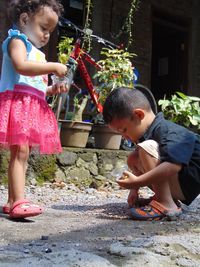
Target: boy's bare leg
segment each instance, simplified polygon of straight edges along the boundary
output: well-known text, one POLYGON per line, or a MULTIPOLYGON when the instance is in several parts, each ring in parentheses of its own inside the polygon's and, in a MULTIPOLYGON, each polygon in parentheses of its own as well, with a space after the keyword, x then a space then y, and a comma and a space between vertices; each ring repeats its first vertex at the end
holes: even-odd
POLYGON ((174 176, 176 177, 171 177, 171 180, 170 178, 169 183, 171 194, 174 200, 175 199, 182 201, 185 200, 185 196, 184 196, 181 188, 180 185, 179 181, 178 176, 174 176))
MULTIPOLYGON (((155 195, 155 199, 166 207, 166 208, 171 209, 177 208, 177 206, 174 201, 174 199, 184 199, 184 197, 180 188, 179 182, 178 181, 178 177, 171 177, 167 180, 162 181, 158 182, 160 183, 152 184, 152 190, 154 191, 155 195)), ((160 163, 159 160, 153 157, 149 154, 142 148, 139 148, 139 152, 138 153, 140 162, 145 172, 149 171, 154 168, 160 163)))
POLYGON ((127 200, 129 207, 133 207, 135 205, 136 201, 138 198, 138 190, 136 189, 131 189, 129 192, 129 194, 127 200))
MULTIPOLYGON (((127 162, 129 168, 132 172, 133 174, 137 175, 137 176, 142 174, 142 173, 138 168, 139 164, 139 160, 138 149, 137 147, 133 152, 130 153, 128 157, 127 162)), ((138 197, 138 192, 139 188, 137 189, 131 189, 129 192, 129 194, 127 200, 129 207, 133 207, 136 202, 136 201, 138 197)))

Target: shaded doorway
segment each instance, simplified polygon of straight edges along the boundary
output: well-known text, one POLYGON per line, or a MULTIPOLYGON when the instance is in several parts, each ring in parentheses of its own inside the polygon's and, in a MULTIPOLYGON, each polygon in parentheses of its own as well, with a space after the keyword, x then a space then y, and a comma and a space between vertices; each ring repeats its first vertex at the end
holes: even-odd
POLYGON ((152 57, 151 80, 151 89, 156 99, 164 98, 164 95, 169 96, 177 91, 181 91, 187 93, 188 85, 188 76, 189 54, 189 24, 187 21, 183 21, 174 17, 170 17, 155 10, 153 14, 152 37, 152 57))

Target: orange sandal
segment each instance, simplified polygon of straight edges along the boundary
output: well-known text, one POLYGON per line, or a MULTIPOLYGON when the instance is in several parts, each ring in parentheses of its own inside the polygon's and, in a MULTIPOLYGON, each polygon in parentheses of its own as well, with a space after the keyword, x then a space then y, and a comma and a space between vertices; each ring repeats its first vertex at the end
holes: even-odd
POLYGON ((136 208, 140 207, 143 207, 147 205, 149 205, 149 204, 154 198, 154 196, 148 198, 138 197, 135 202, 134 207, 138 207, 136 208))
POLYGON ((181 208, 179 207, 178 207, 175 209, 168 209, 165 207, 160 203, 155 200, 152 200, 149 204, 143 207, 138 207, 132 208, 130 209, 131 217, 132 219, 137 220, 145 220, 143 221, 152 220, 160 220, 164 218, 168 219, 169 220, 173 220, 177 218, 182 212, 181 208))
POLYGON ((30 203, 31 202, 25 199, 24 199, 14 202, 12 208, 10 212, 10 218, 23 218, 36 216, 42 213, 43 211, 43 210, 40 206, 30 203))

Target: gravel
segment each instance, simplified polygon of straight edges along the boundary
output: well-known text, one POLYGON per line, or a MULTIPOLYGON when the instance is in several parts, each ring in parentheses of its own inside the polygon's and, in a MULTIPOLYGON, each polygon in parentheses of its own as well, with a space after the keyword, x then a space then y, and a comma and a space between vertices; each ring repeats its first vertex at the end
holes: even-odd
MULTIPOLYGON (((44 267, 59 266, 76 267, 74 266, 87 267, 128 266, 132 267, 137 266, 154 266, 158 267, 163 266, 191 266, 195 267, 200 266, 200 242, 199 238, 200 228, 200 198, 197 198, 189 208, 183 205, 183 215, 176 221, 139 222, 130 219, 128 207, 126 202, 127 194, 127 190, 122 190, 117 187, 114 188, 108 187, 98 191, 92 188, 83 189, 81 190, 72 185, 64 185, 46 184, 42 187, 32 186, 26 187, 27 198, 45 207, 45 211, 42 215, 35 217, 18 221, 10 220, 8 216, 0 213, 0 267, 29 266, 33 267, 38 266, 44 267)), ((7 195, 7 191, 4 186, 0 186, 0 192, 1 206, 5 203, 7 195)), ((141 194, 149 195, 149 191, 144 187, 141 194)))

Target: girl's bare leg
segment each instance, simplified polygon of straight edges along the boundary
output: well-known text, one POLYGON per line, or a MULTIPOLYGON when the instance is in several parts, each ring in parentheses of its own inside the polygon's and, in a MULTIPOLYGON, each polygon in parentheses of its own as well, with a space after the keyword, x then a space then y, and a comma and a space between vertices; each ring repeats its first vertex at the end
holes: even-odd
POLYGON ((10 206, 16 201, 21 200, 19 199, 24 199, 25 183, 25 177, 27 162, 29 155, 29 146, 27 145, 24 145, 20 146, 11 146, 10 151, 11 152, 9 165, 8 174, 8 188, 9 194, 8 199, 10 206))

